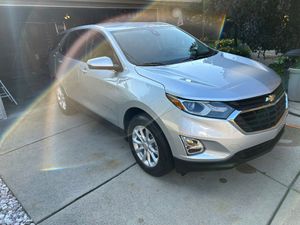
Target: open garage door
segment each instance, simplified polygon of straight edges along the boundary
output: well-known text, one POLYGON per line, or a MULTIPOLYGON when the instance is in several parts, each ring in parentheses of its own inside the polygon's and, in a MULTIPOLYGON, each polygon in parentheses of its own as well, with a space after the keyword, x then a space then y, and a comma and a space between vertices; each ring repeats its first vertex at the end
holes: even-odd
MULTIPOLYGON (((157 9, 144 9, 139 7, 125 8, 104 8, 98 7, 94 8, 60 7, 12 6, 0 6, 0 28, 1 32, 0 39, 1 43, 0 48, 0 78, 20 104, 30 101, 35 98, 51 84, 51 81, 48 70, 48 58, 51 51, 56 43, 57 34, 62 31, 76 26, 88 24, 94 24, 102 22, 139 21, 157 21, 157 9)), ((4 105, 10 109, 9 102, 4 101, 4 105)))

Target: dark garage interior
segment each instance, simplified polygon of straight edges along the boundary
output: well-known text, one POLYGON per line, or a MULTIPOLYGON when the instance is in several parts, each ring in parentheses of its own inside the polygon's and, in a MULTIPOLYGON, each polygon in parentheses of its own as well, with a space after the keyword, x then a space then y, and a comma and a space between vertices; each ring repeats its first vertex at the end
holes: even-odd
MULTIPOLYGON (((5 121, 3 129, 8 126, 29 108, 41 95, 47 91, 53 82, 49 74, 48 59, 52 49, 57 43, 57 35, 64 30, 80 25, 101 23, 102 22, 139 21, 157 21, 158 11, 156 7, 150 7, 146 4, 130 4, 124 5, 125 0, 112 4, 100 2, 95 6, 79 6, 73 7, 75 4, 55 5, 51 3, 53 6, 22 5, 18 4, 14 5, 0 5, 0 26, 1 34, 0 39, 1 43, 0 48, 0 80, 10 92, 18 104, 18 106, 8 98, 2 98, 5 113, 9 119, 5 121)), ((0 118, 4 118, 0 112, 0 118)))
MULTIPOLYGON (((95 24, 103 21, 126 20, 138 13, 140 9, 134 8, 65 8, 61 7, 57 8, 45 7, 0 7, 0 27, 2 35, 0 37, 1 44, 0 47, 0 79, 5 85, 11 93, 21 105, 32 102, 31 101, 48 87, 51 82, 48 72, 48 65, 47 65, 49 54, 56 43, 56 38, 57 34, 72 27, 87 24, 95 24)), ((156 20, 156 12, 149 10, 146 20, 156 20)), ((4 99, 7 111, 14 106, 4 99)))

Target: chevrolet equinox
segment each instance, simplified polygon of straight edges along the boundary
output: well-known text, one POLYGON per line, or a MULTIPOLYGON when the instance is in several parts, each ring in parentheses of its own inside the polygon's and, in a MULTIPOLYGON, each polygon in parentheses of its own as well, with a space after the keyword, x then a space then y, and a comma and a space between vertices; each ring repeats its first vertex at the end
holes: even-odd
POLYGON ((282 134, 287 113, 287 96, 282 86, 280 77, 273 71, 260 63, 250 59, 212 49, 191 35, 173 25, 162 23, 150 23, 129 22, 125 23, 108 23, 76 27, 64 32, 59 43, 52 53, 49 63, 51 72, 58 82, 56 94, 59 107, 66 115, 74 112, 74 102, 79 103, 125 131, 134 157, 142 169, 154 176, 162 176, 175 167, 177 171, 183 174, 189 171, 203 169, 229 168, 259 156, 271 150, 282 134))

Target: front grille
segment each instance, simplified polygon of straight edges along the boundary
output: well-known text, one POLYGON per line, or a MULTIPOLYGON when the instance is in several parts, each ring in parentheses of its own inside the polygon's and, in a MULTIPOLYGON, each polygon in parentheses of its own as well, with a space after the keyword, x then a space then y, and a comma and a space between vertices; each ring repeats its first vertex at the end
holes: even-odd
POLYGON ((260 107, 266 105, 266 97, 271 94, 274 94, 276 97, 277 98, 273 101, 276 101, 281 97, 284 92, 284 89, 282 84, 280 84, 272 93, 256 97, 252 98, 245 99, 236 101, 226 102, 228 104, 233 108, 237 110, 242 111, 246 110, 260 107))
POLYGON ((272 127, 276 125, 284 114, 286 106, 286 100, 285 95, 280 95, 281 99, 275 104, 268 107, 263 108, 251 111, 245 112, 240 113, 234 120, 237 125, 243 130, 246 132, 252 132, 264 130, 272 127))

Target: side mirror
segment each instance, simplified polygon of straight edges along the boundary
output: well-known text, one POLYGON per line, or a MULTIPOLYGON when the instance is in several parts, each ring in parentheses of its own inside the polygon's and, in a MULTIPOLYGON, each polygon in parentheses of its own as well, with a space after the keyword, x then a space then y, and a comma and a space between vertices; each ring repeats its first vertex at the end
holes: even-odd
POLYGON ((118 65, 114 65, 111 59, 111 58, 104 56, 102 57, 94 58, 87 61, 87 66, 88 64, 89 69, 104 70, 111 70, 120 71, 120 66, 118 65))

